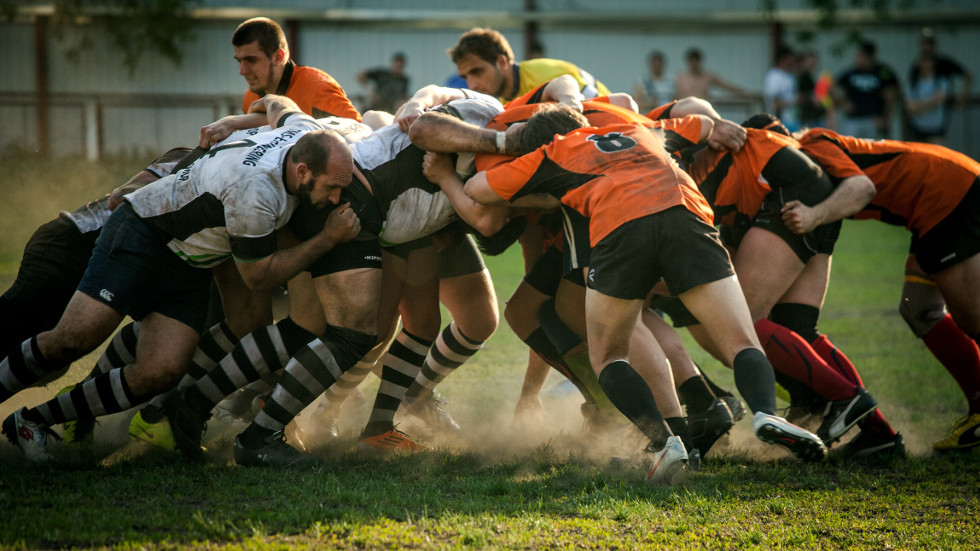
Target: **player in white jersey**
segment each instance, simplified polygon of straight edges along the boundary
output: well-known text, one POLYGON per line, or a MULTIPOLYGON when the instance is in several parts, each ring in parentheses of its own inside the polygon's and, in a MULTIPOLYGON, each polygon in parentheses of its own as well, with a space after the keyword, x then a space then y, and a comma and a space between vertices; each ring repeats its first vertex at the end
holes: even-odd
POLYGON ((349 184, 353 167, 348 147, 337 134, 323 129, 300 111, 290 99, 268 95, 260 101, 274 130, 211 152, 187 168, 126 196, 126 201, 114 210, 104 227, 79 288, 56 327, 27 340, 0 362, 0 377, 16 365, 37 373, 55 372, 95 348, 109 336, 125 315, 144 321, 137 349, 137 364, 99 376, 36 408, 17 411, 3 422, 3 432, 33 459, 44 460, 50 457, 45 445, 49 426, 82 416, 91 417, 127 409, 172 386, 186 369, 205 319, 211 271, 200 269, 233 257, 244 282, 254 291, 263 291, 282 284, 333 246, 352 237, 359 227, 354 213, 346 206, 336 209, 332 221, 313 238, 290 249, 276 250, 275 231, 287 221, 299 197, 322 206, 338 201, 341 190, 349 184))
MULTIPOLYGON (((202 425, 214 405, 243 385, 285 367, 281 381, 254 422, 235 441, 235 459, 242 464, 291 464, 306 459, 282 440, 282 429, 308 404, 337 381, 348 389, 367 373, 370 366, 353 367, 365 352, 366 331, 354 332, 332 320, 340 316, 338 303, 346 307, 345 317, 356 311, 367 312, 378 324, 383 335, 390 315, 377 316, 379 302, 365 300, 374 291, 369 286, 370 259, 359 249, 369 237, 377 247, 379 235, 389 244, 422 238, 442 227, 456 216, 448 202, 440 198, 439 188, 427 181, 421 171, 424 152, 413 146, 397 125, 391 125, 352 145, 356 178, 343 194, 362 221, 362 236, 329 253, 309 267, 325 315, 327 331, 298 349, 293 348, 299 332, 293 324, 269 326, 248 336, 210 374, 185 389, 172 403, 169 417, 175 440, 184 453, 199 453, 202 425)), ((460 100, 443 107, 445 111, 483 125, 503 109, 495 99, 469 92, 459 93, 460 100)), ((306 226, 311 232, 323 222, 298 211, 291 226, 306 226)), ((482 271, 478 274, 485 283, 483 294, 489 304, 493 296, 488 277, 482 271)), ((385 254, 385 268, 392 265, 391 253, 385 254)), ((414 381, 414 372, 402 387, 402 391, 414 381)), ((398 296, 383 299, 397 306, 398 296)), ((421 360, 425 360, 426 345, 421 348, 421 360)), ((429 341, 436 339, 437 324, 429 341)), ((411 327, 411 313, 405 319, 411 327)), ((396 409, 401 397, 393 402, 396 409)))

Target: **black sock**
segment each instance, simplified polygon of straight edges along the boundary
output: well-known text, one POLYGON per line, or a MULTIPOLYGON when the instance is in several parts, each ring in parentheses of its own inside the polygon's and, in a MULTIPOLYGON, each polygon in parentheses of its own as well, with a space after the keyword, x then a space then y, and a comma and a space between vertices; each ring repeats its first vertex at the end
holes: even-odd
POLYGON ((673 434, 681 439, 685 447, 689 451, 694 449, 693 443, 688 425, 684 417, 673 417, 671 418, 666 418, 665 421, 673 434))
POLYGON ((624 360, 617 360, 605 366, 598 378, 602 388, 615 407, 649 438, 654 447, 661 448, 672 433, 658 409, 654 398, 645 380, 624 360))
POLYGON ((700 365, 698 367, 701 376, 714 395, 718 398, 721 398, 730 396, 734 396, 731 392, 721 387, 714 383, 704 371, 700 369, 700 365))
POLYGON ((707 385, 705 379, 699 375, 695 375, 686 380, 676 389, 681 402, 685 407, 689 416, 692 412, 699 412, 707 410, 717 400, 716 396, 707 385))
POLYGON ((263 447, 267 444, 266 439, 276 431, 265 428, 254 423, 250 423, 243 432, 239 434, 237 438, 243 447, 250 448, 259 448, 263 447))
POLYGON ((736 386, 751 411, 775 414, 775 379, 772 366, 762 351, 754 348, 747 348, 736 354, 733 363, 734 378, 736 386))

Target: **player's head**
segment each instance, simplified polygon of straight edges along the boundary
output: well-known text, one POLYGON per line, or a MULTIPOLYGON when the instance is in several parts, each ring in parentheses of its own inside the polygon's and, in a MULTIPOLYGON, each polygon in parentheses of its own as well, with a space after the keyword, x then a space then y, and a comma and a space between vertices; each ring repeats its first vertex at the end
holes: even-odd
POLYGON ((296 171, 296 184, 293 191, 296 195, 309 201, 317 208, 323 208, 330 204, 338 204, 342 189, 348 186, 352 178, 353 164, 351 153, 345 141, 336 133, 330 130, 316 130, 303 135, 290 150, 289 157, 296 171))
POLYGON ((251 91, 260 95, 275 91, 285 65, 289 59, 289 51, 282 28, 269 18, 259 17, 244 21, 235 31, 232 38, 234 57, 239 63, 240 74, 245 78, 251 91))
POLYGON ((792 135, 785 126, 776 116, 769 113, 760 113, 750 117, 740 124, 745 128, 751 128, 767 130, 789 136, 792 135))
POLYGON ((467 87, 475 91, 499 97, 505 96, 513 82, 511 67, 514 61, 514 55, 511 47, 505 37, 496 30, 483 28, 473 28, 462 35, 454 46, 448 50, 448 54, 457 67, 458 72, 467 82, 467 87))
POLYGON ((701 50, 697 48, 690 48, 685 55, 685 59, 690 70, 691 69, 700 69, 701 64, 703 57, 701 50))
POLYGON ((662 74, 666 65, 665 55, 660 51, 651 51, 648 55, 647 60, 650 71, 654 74, 658 75, 662 74))
POLYGON ((584 115, 564 104, 548 103, 541 106, 528 120, 524 126, 520 141, 520 145, 522 154, 530 152, 553 141, 555 135, 563 135, 576 129, 589 126, 588 121, 584 115))
POLYGON ((871 68, 875 62, 877 49, 875 43, 870 41, 864 41, 860 44, 855 57, 855 65, 860 69, 866 70, 871 68))

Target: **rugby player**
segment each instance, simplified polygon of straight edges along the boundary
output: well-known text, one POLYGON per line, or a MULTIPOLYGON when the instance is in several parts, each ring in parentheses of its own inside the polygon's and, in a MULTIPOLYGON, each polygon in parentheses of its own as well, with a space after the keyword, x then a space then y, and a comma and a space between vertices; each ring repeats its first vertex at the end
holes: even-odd
MULTIPOLYGON (((840 135, 826 129, 811 129, 800 138, 803 151, 810 156, 835 180, 863 182, 863 193, 855 193, 842 186, 825 200, 810 206, 797 201, 787 203, 782 210, 786 225, 795 232, 805 232, 815 225, 835 221, 850 216, 859 219, 875 219, 909 228, 912 236, 900 306, 900 313, 910 327, 957 381, 967 398, 968 413, 953 424, 943 438, 934 443, 934 450, 941 451, 968 449, 980 445, 980 351, 976 345, 980 331, 980 221, 980 164, 964 155, 941 146, 888 140, 871 141, 840 135)), ((871 446, 877 442, 872 434, 863 437, 871 446)))
POLYGON ((215 150, 189 167, 125 196, 125 203, 113 211, 101 233, 83 279, 56 328, 27 340, 0 363, 2 377, 13 368, 40 375, 59 370, 105 341, 126 314, 144 321, 137 347, 137 365, 110 371, 36 408, 17 411, 4 421, 3 432, 33 459, 47 460, 46 437, 52 424, 125 410, 173 386, 186 370, 204 325, 211 277, 210 267, 232 259, 249 289, 265 292, 284 283, 358 227, 357 218, 348 206, 340 208, 313 238, 295 247, 277 250, 274 231, 286 223, 302 197, 320 209, 339 200, 340 191, 349 184, 353 167, 348 147, 337 134, 322 129, 310 116, 302 115, 290 99, 269 95, 263 99, 270 127, 283 123, 277 130, 254 136, 252 140, 215 150))
MULTIPOLYGON (((567 107, 546 105, 524 126, 520 143, 526 154, 515 162, 476 175, 465 184, 466 195, 483 204, 509 203, 516 206, 566 206, 589 218, 590 240, 593 249, 587 279, 586 312, 590 359, 604 391, 617 408, 651 439, 651 449, 659 448, 647 479, 668 482, 687 465, 688 454, 680 440, 666 426, 647 384, 629 363, 630 337, 641 311, 643 300, 662 275, 670 288, 703 323, 723 349, 726 360, 734 366, 736 384, 754 414, 753 427, 758 438, 783 445, 805 460, 822 460, 827 450, 818 437, 776 416, 773 371, 752 329, 751 318, 727 255, 711 225, 712 211, 688 176, 667 156, 662 139, 640 125, 618 125, 589 129, 587 119, 567 107)), ((709 135, 713 125, 706 118, 700 120, 702 141, 709 135)))

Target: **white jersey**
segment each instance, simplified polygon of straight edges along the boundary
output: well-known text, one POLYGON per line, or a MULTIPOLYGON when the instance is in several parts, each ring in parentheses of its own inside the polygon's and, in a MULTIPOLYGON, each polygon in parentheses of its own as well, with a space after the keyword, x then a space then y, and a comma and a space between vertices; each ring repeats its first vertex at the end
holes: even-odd
MULTIPOLYGON (((422 159, 424 152, 412 145, 407 134, 401 131, 396 123, 377 130, 373 135, 351 146, 354 161, 371 186, 371 191, 383 220, 379 239, 384 246, 403 243, 429 235, 441 229, 458 217, 448 198, 436 185, 429 182, 422 173, 422 159)), ((483 128, 504 109, 497 99, 465 89, 468 98, 450 102, 434 109, 483 128)), ((458 167, 467 163, 457 162, 458 167)))
POLYGON ((307 132, 324 128, 311 117, 301 114, 289 114, 280 128, 252 134, 243 139, 233 136, 217 144, 188 167, 125 196, 139 216, 171 238, 167 246, 184 260, 195 267, 212 267, 232 257, 239 261, 256 261, 271 255, 276 249, 275 231, 287 223, 298 202, 285 188, 284 175, 286 156, 293 145, 307 132))

